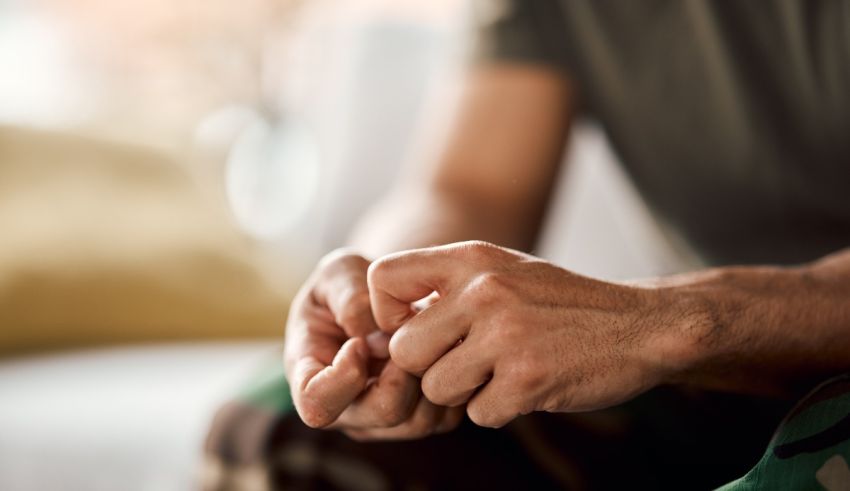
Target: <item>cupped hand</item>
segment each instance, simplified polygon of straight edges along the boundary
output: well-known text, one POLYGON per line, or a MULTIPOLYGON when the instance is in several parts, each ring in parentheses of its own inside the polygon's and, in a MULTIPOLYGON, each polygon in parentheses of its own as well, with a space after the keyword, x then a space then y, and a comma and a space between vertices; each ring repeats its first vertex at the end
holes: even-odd
POLYGON ((389 350, 393 362, 405 371, 422 377, 422 393, 434 404, 456 407, 464 405, 471 420, 481 426, 500 427, 519 415, 535 411, 578 411, 598 409, 620 403, 660 383, 665 375, 665 356, 671 345, 659 314, 662 302, 654 289, 604 282, 574 274, 535 257, 482 242, 468 242, 391 254, 371 264, 368 275, 373 311, 379 328, 392 335, 389 350), (419 313, 412 309, 410 303, 436 292, 440 300, 419 313))
POLYGON ((325 257, 296 296, 291 306, 285 337, 284 363, 295 407, 303 421, 311 427, 340 429, 356 439, 407 439, 450 430, 460 422, 464 412, 435 405, 421 395, 419 380, 402 370, 388 358, 388 337, 377 329, 372 313, 366 280, 369 261, 363 257, 346 250, 337 250, 325 257))

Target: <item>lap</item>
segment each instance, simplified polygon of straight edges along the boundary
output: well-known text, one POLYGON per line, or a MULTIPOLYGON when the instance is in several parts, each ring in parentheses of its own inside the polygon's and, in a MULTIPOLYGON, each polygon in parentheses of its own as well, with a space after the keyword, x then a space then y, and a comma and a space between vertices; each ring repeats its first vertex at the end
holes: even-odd
POLYGON ((662 388, 621 407, 594 413, 563 415, 538 413, 523 417, 498 430, 480 428, 467 421, 453 433, 407 442, 356 442, 337 432, 308 429, 292 410, 277 410, 248 402, 233 402, 219 413, 207 443, 205 482, 206 489, 334 489, 339 490, 434 489, 608 489, 624 487, 662 489, 710 489, 742 475, 758 459, 787 406, 767 401, 721 394, 689 394, 662 388))

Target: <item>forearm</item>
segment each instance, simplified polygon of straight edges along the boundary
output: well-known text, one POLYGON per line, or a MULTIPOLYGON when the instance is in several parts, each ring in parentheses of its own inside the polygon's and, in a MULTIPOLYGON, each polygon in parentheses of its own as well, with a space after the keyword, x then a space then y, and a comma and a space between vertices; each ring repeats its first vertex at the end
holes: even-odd
POLYGON ((666 322, 674 325, 677 338, 685 342, 663 342, 671 350, 661 350, 672 365, 672 381, 709 388, 781 394, 795 393, 828 376, 850 370, 850 248, 816 262, 798 267, 736 267, 716 269, 664 279, 658 283, 660 297, 673 306, 666 322))
POLYGON ((574 88, 566 75, 555 69, 525 64, 497 64, 475 67, 466 75, 457 108, 447 120, 433 126, 446 129, 446 134, 428 147, 437 150, 423 162, 428 162, 362 220, 350 243, 373 258, 389 252, 473 239, 483 240, 526 251, 532 247, 559 167, 575 103, 574 88))

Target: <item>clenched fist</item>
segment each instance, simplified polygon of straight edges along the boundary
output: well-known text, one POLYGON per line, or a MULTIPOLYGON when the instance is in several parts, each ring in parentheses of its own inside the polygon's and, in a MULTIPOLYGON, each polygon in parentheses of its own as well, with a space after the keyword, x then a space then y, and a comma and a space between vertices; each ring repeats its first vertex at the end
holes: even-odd
POLYGON ((400 368, 388 358, 387 346, 388 338, 377 329, 372 313, 366 279, 369 260, 345 250, 338 250, 325 257, 292 302, 286 331, 284 357, 285 368, 295 406, 303 421, 309 426, 341 429, 355 439, 397 439, 416 438, 453 429, 463 417, 463 409, 449 409, 434 404, 421 396, 420 381, 400 368))
POLYGON ((662 289, 608 283, 577 275, 532 256, 482 242, 466 242, 445 246, 408 251, 386 256, 371 264, 368 274, 372 308, 379 328, 392 336, 388 349, 393 362, 402 369, 421 378, 423 393, 433 404, 456 407, 465 405, 470 419, 481 426, 500 427, 519 415, 535 411, 582 411, 606 407, 622 402, 664 381, 670 366, 676 364, 677 350, 676 335, 664 316, 662 289), (412 309, 411 303, 435 292, 440 300, 421 312, 412 309))

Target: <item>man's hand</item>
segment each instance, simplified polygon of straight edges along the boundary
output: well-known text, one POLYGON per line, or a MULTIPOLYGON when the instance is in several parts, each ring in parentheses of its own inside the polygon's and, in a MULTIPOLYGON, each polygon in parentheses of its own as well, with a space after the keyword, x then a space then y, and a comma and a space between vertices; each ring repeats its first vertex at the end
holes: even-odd
POLYGON ((388 359, 387 337, 377 330, 371 311, 366 279, 369 260, 346 251, 335 251, 324 258, 292 303, 287 327, 284 360, 295 406, 303 421, 309 426, 339 428, 355 439, 395 439, 416 438, 453 429, 461 421, 463 410, 438 407, 421 396, 419 380, 405 372, 388 359))
POLYGON ((662 382, 668 365, 675 362, 675 343, 671 343, 658 306, 662 303, 653 289, 607 283, 574 274, 531 256, 482 242, 469 242, 409 251, 386 256, 371 265, 368 277, 375 320, 382 330, 393 335, 388 348, 392 359, 400 368, 422 377, 422 392, 434 404, 449 406, 466 405, 470 420, 482 426, 500 427, 519 415, 535 411, 580 411, 607 407, 626 400, 662 382), (411 303, 436 291, 440 299, 430 307, 418 313, 411 308, 411 303))

